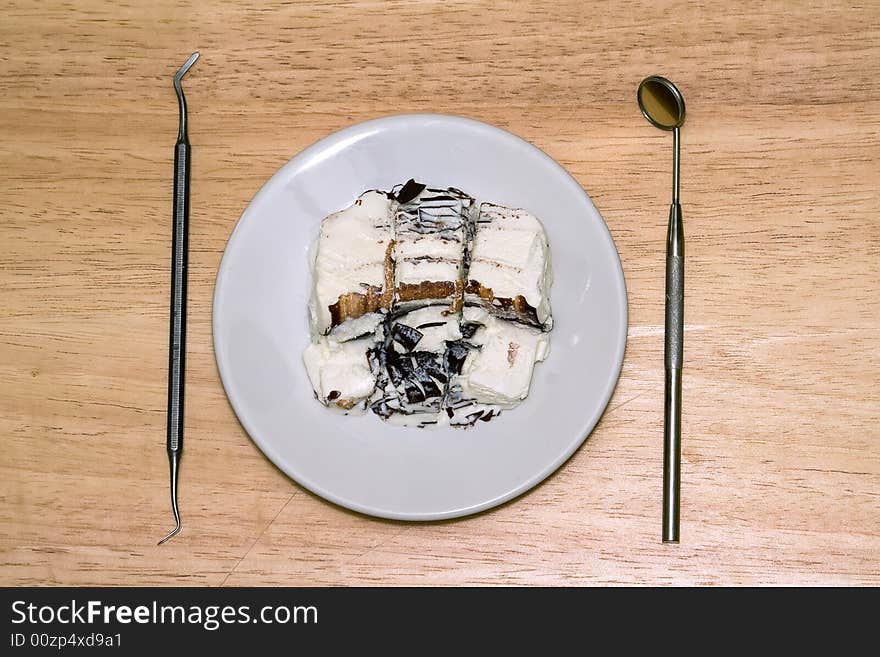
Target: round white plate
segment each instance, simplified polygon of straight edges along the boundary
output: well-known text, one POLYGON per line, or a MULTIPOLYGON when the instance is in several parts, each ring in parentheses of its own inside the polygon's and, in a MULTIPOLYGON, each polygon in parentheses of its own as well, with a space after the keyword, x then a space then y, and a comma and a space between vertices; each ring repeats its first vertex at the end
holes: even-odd
POLYGON ((291 159, 259 191, 241 217, 227 245, 216 283, 213 311, 213 329, 216 360, 226 393, 242 425, 265 455, 294 480, 325 499, 360 512, 394 519, 431 520, 463 516, 498 505, 535 486, 565 462, 591 432, 613 392, 621 367, 627 332, 627 305, 624 279, 617 251, 602 217, 576 181, 540 149, 507 132, 477 121, 444 115, 401 115, 369 121, 332 134, 291 159), (307 253, 324 216, 348 206, 365 189, 388 189, 411 178, 439 187, 454 186, 482 200, 525 209, 542 219, 549 238, 555 279, 551 297, 554 322, 549 359, 536 366, 530 395, 519 407, 468 430, 407 428, 391 425, 369 412, 360 417, 335 414, 315 401, 300 355, 309 341, 307 315, 310 281, 307 253))

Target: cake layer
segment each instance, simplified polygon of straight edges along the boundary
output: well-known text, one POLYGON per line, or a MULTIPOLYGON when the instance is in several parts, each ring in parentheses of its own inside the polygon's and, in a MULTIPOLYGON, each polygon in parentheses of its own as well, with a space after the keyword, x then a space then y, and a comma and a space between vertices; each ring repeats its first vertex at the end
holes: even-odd
POLYGON ((539 220, 524 210, 508 208, 489 203, 481 203, 475 236, 469 262, 464 299, 466 303, 482 305, 500 318, 514 320, 546 330, 552 326, 549 296, 552 274, 547 237, 539 220))
POLYGON ((391 263, 393 247, 392 224, 392 199, 385 192, 369 191, 359 197, 353 205, 324 219, 315 249, 313 273, 313 293, 310 305, 310 322, 313 335, 326 335, 335 327, 349 320, 390 307, 392 294, 391 263))
POLYGON ((421 300, 445 300, 454 311, 460 306, 464 277, 464 255, 469 223, 473 222, 474 199, 458 190, 428 188, 411 181, 396 191, 399 204, 394 214, 394 232, 395 236, 394 269, 395 301, 403 303, 421 300))

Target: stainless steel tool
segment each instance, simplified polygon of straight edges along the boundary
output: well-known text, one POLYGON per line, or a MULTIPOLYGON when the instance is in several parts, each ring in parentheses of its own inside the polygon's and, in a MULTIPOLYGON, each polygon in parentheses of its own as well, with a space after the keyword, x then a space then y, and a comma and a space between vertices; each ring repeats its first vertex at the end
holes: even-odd
POLYGON ((175 147, 174 166, 173 217, 169 358, 167 429, 167 449, 170 467, 170 487, 172 508, 175 520, 175 528, 159 542, 160 546, 181 531, 181 523, 178 502, 178 479, 183 443, 184 413, 184 384, 186 329, 186 303, 187 281, 190 168, 190 147, 187 131, 187 106, 181 83, 182 78, 199 57, 199 52, 194 52, 174 75, 173 82, 179 105, 179 131, 175 147))
POLYGON ((665 357, 664 450, 663 510, 662 541, 677 543, 679 539, 680 511, 681 411, 682 367, 683 363, 684 239, 681 208, 679 202, 680 152, 680 129, 685 119, 685 102, 680 92, 672 82, 660 76, 649 76, 640 83, 637 95, 639 107, 649 122, 661 129, 673 132, 673 186, 667 236, 665 324, 665 357))

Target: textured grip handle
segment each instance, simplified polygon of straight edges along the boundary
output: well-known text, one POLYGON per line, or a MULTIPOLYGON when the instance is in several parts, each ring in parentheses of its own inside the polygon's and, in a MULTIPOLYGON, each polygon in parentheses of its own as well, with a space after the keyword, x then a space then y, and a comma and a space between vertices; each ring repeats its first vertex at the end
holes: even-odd
POLYGON ((664 417, 664 478, 663 501, 663 542, 679 542, 681 431, 682 380, 684 311, 684 239, 681 208, 676 196, 670 207, 667 241, 665 324, 665 392, 664 417))
POLYGON ((667 256, 666 273, 665 339, 665 368, 681 369, 683 364, 684 288, 684 266, 683 257, 675 255, 667 256))
POLYGON ((190 165, 190 147, 188 143, 178 142, 175 147, 174 175, 173 214, 169 356, 167 438, 167 448, 169 452, 176 452, 183 449, 184 382, 186 330, 186 303, 188 252, 189 187, 190 165))

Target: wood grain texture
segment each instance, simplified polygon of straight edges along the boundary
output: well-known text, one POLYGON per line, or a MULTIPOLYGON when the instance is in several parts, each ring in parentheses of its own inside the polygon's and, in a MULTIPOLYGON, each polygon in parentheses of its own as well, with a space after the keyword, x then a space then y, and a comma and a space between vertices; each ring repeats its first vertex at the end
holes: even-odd
POLYGON ((880 113, 880 5, 794 2, 294 2, 255 8, 255 3, 27 2, 0 2, 0 294, 0 584, 867 584, 880 585, 880 304, 880 113), (616 393, 595 432, 569 462, 539 488, 498 509, 459 521, 413 524, 373 520, 325 503, 288 480, 250 442, 225 399, 213 359, 210 316, 214 280, 226 241, 243 209, 264 181, 295 152, 333 131, 368 118, 411 110, 456 113, 493 123, 533 142, 566 167, 592 197, 616 239, 628 285, 631 324, 625 362, 616 393), (682 196, 687 240, 682 545, 659 543, 663 382, 663 272, 671 140, 640 117, 635 101, 637 81, 655 71, 676 80, 688 101, 688 119, 682 135, 682 196), (154 544, 170 527, 164 447, 172 159, 177 117, 170 76, 195 48, 203 55, 187 78, 193 151, 187 397, 187 448, 180 491, 185 530, 163 548, 154 544))

